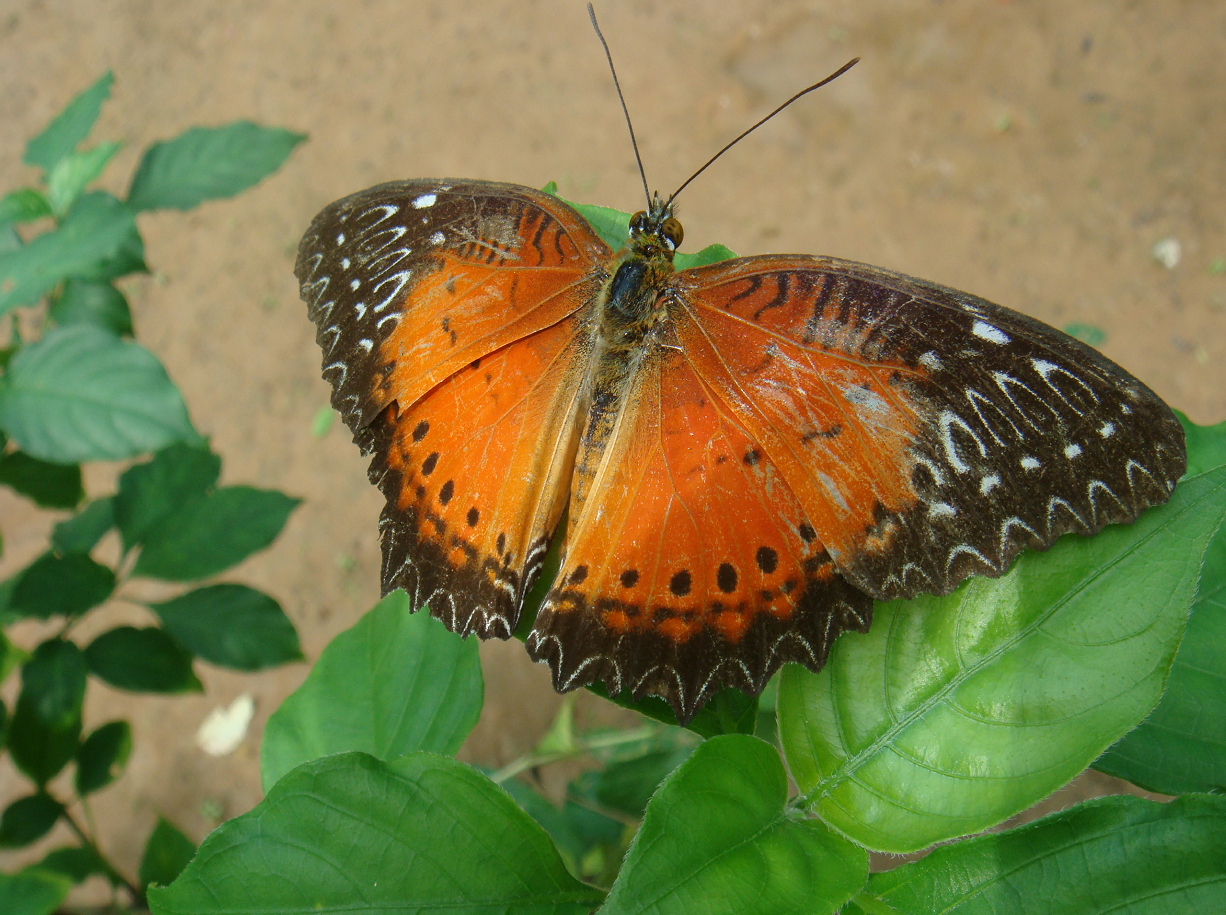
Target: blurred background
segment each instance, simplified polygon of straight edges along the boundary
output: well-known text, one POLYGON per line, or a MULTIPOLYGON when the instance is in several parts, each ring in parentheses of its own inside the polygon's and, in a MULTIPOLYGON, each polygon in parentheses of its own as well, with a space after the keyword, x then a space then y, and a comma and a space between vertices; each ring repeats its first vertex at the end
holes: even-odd
MULTIPOLYGON (((667 194, 730 138, 796 91, 858 55, 860 66, 781 115, 705 173, 679 200, 688 251, 719 241, 742 253, 822 253, 875 264, 962 289, 1080 333, 1200 424, 1226 421, 1226 5, 1199 0, 978 2, 923 0, 662 3, 606 0, 596 8, 619 70, 651 186, 667 194)), ((332 199, 385 180, 426 176, 482 178, 540 186, 553 179, 567 198, 635 211, 643 193, 603 53, 580 0, 451 3, 384 0, 280 0, 160 3, 153 0, 0 0, 0 187, 8 191, 38 177, 20 162, 25 141, 108 68, 116 84, 91 139, 125 143, 102 183, 122 195, 143 147, 194 126, 248 119, 310 134, 285 167, 251 192, 186 213, 162 211, 140 216, 151 274, 126 284, 139 340, 160 356, 224 463, 223 482, 278 488, 305 500, 282 537, 234 575, 278 597, 299 630, 309 660, 378 599, 378 497, 341 422, 323 431, 316 420, 329 399, 313 334, 291 273, 297 242, 313 215, 332 199)), ((103 847, 130 873, 158 813, 178 824, 194 841, 259 801, 258 748, 263 721, 309 671, 302 663, 258 676, 199 667, 206 692, 186 697, 138 697, 91 684, 85 728, 121 714, 133 721, 135 749, 126 774, 92 804, 103 847), (238 751, 220 759, 202 753, 194 737, 207 713, 253 692, 257 716, 238 751)), ((531 749, 557 712, 548 676, 514 643, 484 645, 487 706, 461 758, 497 766, 531 749)), ((1 580, 42 552, 53 517, 0 489, 1 580)), ((27 788, 5 761, 0 767, 0 806, 27 788)), ((145 620, 141 608, 116 606, 97 628, 145 620)), ((89 494, 108 492, 118 468, 90 467, 89 494)), ((598 699, 583 698, 580 715, 600 715, 598 699)))

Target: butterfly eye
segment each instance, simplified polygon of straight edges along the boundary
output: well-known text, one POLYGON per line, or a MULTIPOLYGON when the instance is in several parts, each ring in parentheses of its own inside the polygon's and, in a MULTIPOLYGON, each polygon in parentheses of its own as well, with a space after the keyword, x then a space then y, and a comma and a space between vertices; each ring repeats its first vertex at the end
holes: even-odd
POLYGON ((643 211, 639 211, 631 217, 629 225, 630 233, 637 234, 643 230, 647 219, 647 214, 643 211))
POLYGON ((665 220, 661 228, 661 234, 674 250, 680 246, 684 236, 682 224, 675 218, 671 217, 665 220))

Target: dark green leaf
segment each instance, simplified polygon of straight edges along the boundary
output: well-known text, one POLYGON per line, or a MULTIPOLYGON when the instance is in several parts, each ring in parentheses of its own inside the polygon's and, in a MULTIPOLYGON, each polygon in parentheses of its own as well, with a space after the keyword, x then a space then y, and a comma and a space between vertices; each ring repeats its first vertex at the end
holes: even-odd
POLYGON ((1128 796, 1099 798, 1009 831, 941 847, 922 860, 873 876, 859 902, 862 910, 951 915, 1106 915, 1167 915, 1174 912, 1203 913, 1226 911, 1226 870, 1223 866, 1223 850, 1226 846, 1226 797, 1188 796, 1165 805, 1128 796))
POLYGON ((150 605, 162 620, 167 631, 194 655, 213 664, 238 670, 252 671, 303 659, 294 626, 275 599, 261 592, 239 584, 220 584, 195 590, 165 602, 150 605))
POLYGON ((29 221, 50 216, 52 212, 49 202, 39 191, 33 188, 24 188, 8 193, 0 202, 0 226, 29 221))
POLYGON ((351 629, 337 636, 322 654, 306 680, 267 721, 261 751, 261 773, 266 792, 289 770, 308 760, 350 750, 359 750, 389 760, 417 750, 453 755, 475 725, 483 702, 483 686, 477 647, 473 640, 459 640, 426 613, 411 614, 405 592, 395 591, 378 604, 351 629))
POLYGON ((1188 470, 1186 476, 1190 477, 1226 464, 1226 422, 1211 426, 1199 426, 1193 423, 1184 416, 1178 415, 1185 430, 1188 459, 1188 470))
POLYGON ((127 762, 131 749, 131 730, 127 722, 120 720, 104 724, 90 734, 82 744, 77 754, 76 781, 77 794, 82 797, 106 786, 119 776, 127 762))
POLYGON ((593 848, 603 845, 614 852, 619 850, 625 826, 617 820, 568 800, 559 808, 527 786, 513 780, 502 785, 520 807, 534 819, 545 830, 564 857, 571 872, 579 876, 583 860, 593 848))
POLYGON ((8 729, 7 747, 16 766, 39 785, 43 785, 58 774, 69 761, 73 759, 79 747, 80 717, 61 727, 53 727, 46 724, 34 709, 34 703, 23 695, 19 699, 8 729))
POLYGON ((586 772, 575 781, 574 793, 590 800, 603 808, 617 811, 634 818, 641 818, 648 802, 664 779, 692 754, 694 747, 686 742, 654 749, 634 757, 609 763, 601 769, 586 772))
POLYGON ((62 875, 36 868, 28 868, 15 874, 0 873, 0 911, 8 915, 51 915, 65 899, 72 887, 72 882, 62 875))
POLYGON ((600 903, 602 893, 571 878, 544 831, 493 783, 473 769, 449 758, 418 752, 386 764, 359 752, 336 755, 305 764, 281 780, 254 810, 224 824, 204 841, 194 860, 170 888, 150 890, 151 910, 158 915, 205 915, 257 911, 293 915, 460 912, 588 913, 600 903))
POLYGON ((787 808, 788 780, 778 753, 764 742, 744 735, 727 735, 706 740, 665 782, 648 807, 641 826, 601 912, 605 915, 649 911, 660 914, 717 911, 770 915, 794 912, 831 913, 863 886, 868 874, 868 853, 814 820, 806 820, 787 808))
POLYGON ((42 722, 52 727, 66 727, 79 720, 86 686, 86 665, 82 652, 75 643, 58 638, 52 638, 39 645, 22 668, 22 684, 21 701, 26 703, 42 722))
POLYGON ((146 889, 152 884, 168 887, 187 866, 196 852, 196 846, 181 832, 164 818, 159 817, 157 824, 146 845, 139 869, 139 881, 142 888, 146 889))
POLYGON ((0 482, 29 498, 41 507, 55 509, 72 509, 84 498, 80 466, 75 464, 63 464, 44 461, 19 451, 14 451, 0 457, 0 482))
MULTIPOLYGON (((0 684, 4 681, 13 670, 27 659, 26 653, 12 644, 2 631, 0 633, 0 684)), ((0 615, 7 614, 7 596, 0 593, 0 615)), ((0 583, 0 592, 5 587, 0 583)), ((0 719, 4 714, 0 712, 0 719)), ((4 743, 0 739, 0 744, 4 743)))
POLYGON ((94 192, 80 198, 58 227, 33 239, 27 245, 0 255, 0 315, 17 306, 33 304, 62 280, 71 276, 89 275, 100 271, 105 263, 118 257, 130 243, 130 235, 136 231, 133 211, 109 194, 94 192))
POLYGON ((122 336, 132 336, 133 328, 129 305, 123 294, 108 281, 68 279, 60 296, 51 304, 50 317, 58 325, 89 324, 122 336))
POLYGON ((9 598, 8 609, 13 613, 45 619, 55 616, 76 616, 104 602, 111 594, 115 585, 114 572, 82 553, 71 553, 61 556, 46 553, 19 575, 9 598))
POLYGON ((176 443, 158 452, 150 461, 131 467, 121 476, 114 509, 115 519, 122 535, 125 549, 130 549, 183 505, 211 490, 220 475, 221 459, 203 444, 176 443))
POLYGON ((96 121, 102 104, 108 98, 113 79, 109 70, 97 82, 73 99, 63 111, 36 137, 27 144, 23 162, 49 172, 87 136, 96 121))
POLYGON ((1101 347, 1107 338, 1106 332, 1101 328, 1095 325, 1084 323, 1070 323, 1063 328, 1064 332, 1093 347, 1101 347))
POLYGON ((105 534, 114 526, 113 497, 105 497, 93 501, 76 515, 57 524, 53 530, 51 541, 55 550, 61 553, 86 553, 93 549, 105 534))
POLYGON ((781 671, 778 709, 780 737, 804 806, 851 839, 876 850, 906 852, 989 827, 1045 797, 1081 771, 1111 743, 1138 724, 1158 703, 1193 600, 1205 546, 1226 513, 1226 467, 1181 482, 1167 505, 1149 509, 1132 525, 1114 525, 1091 537, 1064 537, 1045 554, 1027 553, 1000 579, 972 579, 947 596, 876 604, 870 632, 837 640, 820 675, 792 665, 781 671))
POLYGON ((131 691, 169 693, 202 690, 201 685, 193 672, 191 655, 160 629, 151 627, 142 629, 126 626, 116 628, 102 634, 85 649, 85 657, 91 672, 113 686, 131 691))
POLYGON ((163 447, 175 441, 197 440, 181 396, 154 355, 134 342, 126 341, 90 324, 53 328, 39 342, 23 347, 13 359, 0 390, 0 425, 23 450, 39 458, 66 463, 123 459, 163 447))
POLYGON ((270 544, 280 532, 299 501, 274 490, 261 490, 243 486, 222 488, 188 501, 163 519, 147 536, 132 574, 174 581, 190 581, 216 574, 229 568, 270 544))
POLYGON ((305 136, 280 129, 263 127, 249 122, 236 122, 217 128, 191 128, 175 139, 155 144, 146 151, 133 179, 128 198, 129 204, 139 210, 163 208, 190 209, 207 200, 232 196, 252 186, 277 169, 305 136))
POLYGON ((93 850, 82 846, 69 846, 55 849, 48 853, 36 866, 40 870, 53 872, 67 877, 74 883, 84 882, 87 878, 96 874, 106 876, 106 868, 104 863, 93 850))
POLYGON ((53 827, 63 811, 63 806, 48 795, 40 792, 14 801, 5 809, 0 819, 0 848, 22 848, 40 839, 53 827))
POLYGON ((89 183, 98 177, 120 147, 119 143, 110 142, 100 144, 87 150, 71 153, 61 158, 47 176, 47 199, 57 217, 67 211, 76 201, 89 183))

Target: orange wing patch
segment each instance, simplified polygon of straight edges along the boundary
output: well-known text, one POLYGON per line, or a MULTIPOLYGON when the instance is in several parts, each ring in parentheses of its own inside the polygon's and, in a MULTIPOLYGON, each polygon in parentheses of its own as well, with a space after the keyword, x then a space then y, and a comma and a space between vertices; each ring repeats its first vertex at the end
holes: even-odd
POLYGON ((866 629, 872 602, 838 576, 822 542, 772 460, 701 382, 666 331, 638 369, 631 388, 623 394, 615 431, 592 462, 595 468, 582 507, 572 510, 562 567, 526 644, 533 659, 549 661, 557 688, 564 691, 602 678, 613 691, 664 696, 683 722, 720 686, 733 686, 755 694, 782 663, 795 660, 819 668, 834 637, 845 628, 866 629))

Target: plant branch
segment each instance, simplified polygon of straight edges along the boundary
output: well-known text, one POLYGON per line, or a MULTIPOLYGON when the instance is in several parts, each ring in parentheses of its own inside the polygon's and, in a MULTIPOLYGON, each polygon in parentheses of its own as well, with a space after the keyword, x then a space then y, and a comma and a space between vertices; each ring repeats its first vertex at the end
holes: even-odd
POLYGON ((643 725, 641 727, 609 734, 603 734, 587 739, 576 739, 573 745, 565 750, 538 754, 532 753, 521 757, 494 772, 490 777, 495 783, 500 784, 528 769, 581 755, 595 749, 601 749, 640 741, 649 738, 659 731, 656 725, 643 725))
POLYGON ((110 880, 124 887, 132 896, 134 905, 141 907, 147 907, 146 897, 140 888, 126 878, 103 856, 99 847, 76 821, 65 808, 61 815, 72 830, 85 847, 89 849, 101 864, 110 880))

